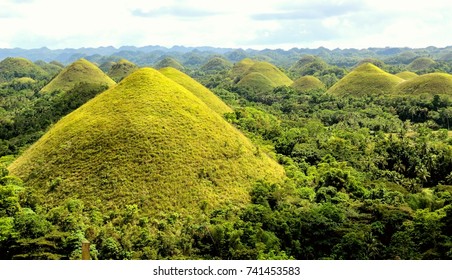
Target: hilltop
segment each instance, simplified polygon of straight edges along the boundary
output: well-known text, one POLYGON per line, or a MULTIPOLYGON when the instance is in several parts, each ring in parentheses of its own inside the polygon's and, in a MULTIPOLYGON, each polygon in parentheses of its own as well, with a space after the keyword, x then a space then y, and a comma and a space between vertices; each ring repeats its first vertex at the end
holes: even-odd
POLYGON ((221 115, 225 113, 232 112, 232 109, 229 107, 219 98, 212 92, 208 89, 189 76, 182 72, 174 68, 167 67, 159 70, 162 74, 179 84, 191 92, 201 100, 211 109, 221 115))
POLYGON ((210 59, 210 60, 200 67, 200 71, 201 70, 208 73, 223 71, 229 70, 233 67, 232 63, 223 58, 219 57, 215 57, 210 59))
POLYGON ((117 85, 98 95, 59 121, 41 138, 9 166, 9 172, 22 178, 26 185, 35 189, 40 195, 45 196, 45 205, 54 206, 69 198, 80 198, 86 206, 95 205, 103 210, 135 204, 145 213, 155 214, 175 212, 197 214, 202 206, 215 207, 228 203, 239 205, 249 201, 248 191, 256 180, 264 179, 274 183, 284 177, 283 168, 259 150, 242 134, 188 90, 154 69, 144 68, 134 72, 117 85))
POLYGON ((425 70, 435 65, 436 62, 432 59, 427 57, 419 57, 421 58, 417 58, 410 63, 407 67, 409 70, 414 71, 418 71, 425 70))
POLYGON ((340 80, 329 89, 327 93, 340 96, 349 96, 347 95, 357 96, 390 94, 396 85, 404 81, 403 79, 391 74, 387 73, 371 63, 364 63, 355 68, 355 69, 340 80))
POLYGON ((270 91, 274 88, 280 86, 289 86, 294 82, 289 78, 279 69, 275 66, 270 63, 258 61, 256 62, 249 59, 245 59, 236 64, 232 69, 231 73, 238 87, 249 89, 260 92, 265 91, 270 91))
POLYGON ((59 90, 66 92, 74 88, 77 84, 84 83, 102 85, 111 86, 117 84, 96 66, 87 60, 85 59, 80 59, 70 65, 64 69, 48 84, 43 88, 41 89, 40 93, 48 93, 59 90))
POLYGON ((304 76, 299 78, 293 82, 294 83, 290 86, 293 88, 298 92, 307 92, 313 90, 325 90, 326 88, 324 83, 317 78, 313 76, 307 75, 309 76, 304 76))
POLYGON ((289 68, 289 71, 296 77, 315 74, 313 73, 317 72, 320 72, 328 68, 328 64, 321 59, 321 58, 311 55, 305 55, 299 59, 293 66, 289 68))
POLYGON ((418 76, 419 75, 415 73, 410 71, 405 71, 395 74, 396 76, 401 78, 405 80, 409 80, 410 79, 418 76))
POLYGON ((167 67, 171 67, 176 69, 182 71, 184 70, 184 66, 179 62, 173 58, 171 57, 165 57, 165 58, 156 63, 154 67, 157 69, 165 68, 167 67))
POLYGON ((113 64, 107 73, 109 77, 110 77, 116 82, 118 82, 139 68, 136 65, 129 61, 125 59, 121 59, 116 63, 113 64))
POLYGON ((12 81, 15 78, 29 77, 35 80, 46 78, 50 75, 43 69, 29 60, 24 58, 16 58, 10 57, 6 58, 0 62, 0 83, 12 81))
POLYGON ((452 95, 452 75, 443 73, 431 73, 418 76, 403 82, 396 86, 395 91, 396 94, 415 95, 426 94, 431 97, 437 94, 441 94, 452 95))

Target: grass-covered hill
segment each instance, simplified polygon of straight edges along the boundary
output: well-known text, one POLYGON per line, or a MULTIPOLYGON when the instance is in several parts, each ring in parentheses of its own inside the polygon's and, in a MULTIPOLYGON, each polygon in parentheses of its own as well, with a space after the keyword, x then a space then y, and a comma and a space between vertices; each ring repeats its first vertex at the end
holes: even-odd
POLYGON ((452 75, 443 73, 431 73, 418 76, 403 82, 396 86, 395 91, 396 94, 413 95, 426 95, 432 97, 437 94, 439 95, 444 94, 452 96, 452 75))
POLYGON ((427 57, 419 57, 412 61, 407 67, 410 71, 415 71, 413 72, 425 70, 430 68, 435 65, 436 62, 432 59, 427 57))
POLYGON ((317 78, 313 76, 307 75, 309 76, 304 76, 299 78, 295 80, 291 86, 293 88, 298 92, 303 93, 301 92, 306 92, 314 90, 325 90, 326 88, 324 83, 317 78))
POLYGON ((320 72, 328 68, 328 64, 325 62, 319 57, 318 57, 311 55, 304 55, 293 65, 289 68, 289 72, 291 72, 293 76, 298 77, 307 75, 311 75, 316 72, 320 72))
POLYGON ((205 207, 210 208, 229 203, 239 205, 249 200, 248 191, 257 180, 279 181, 285 176, 282 167, 252 144, 247 138, 187 89, 152 68, 144 68, 134 72, 117 85, 98 95, 59 121, 41 138, 8 167, 10 172, 24 180, 25 184, 34 189, 45 198, 47 206, 54 206, 69 198, 80 198, 86 206, 95 205, 103 210, 135 204, 146 213, 155 214, 172 212, 197 214, 205 207))
POLYGON ((215 73, 217 72, 230 70, 233 66, 232 63, 223 58, 219 57, 213 57, 203 65, 199 68, 204 72, 209 73, 215 73))
POLYGON ((410 71, 405 71, 395 74, 396 76, 405 80, 409 80, 410 79, 418 76, 419 75, 415 73, 410 71))
POLYGON ((249 58, 246 58, 234 64, 230 72, 230 77, 234 79, 235 82, 237 82, 246 75, 247 72, 252 65, 256 62, 249 58))
POLYGON ((261 92, 265 92, 270 91, 274 88, 280 86, 290 86, 293 82, 290 78, 279 69, 271 63, 260 61, 255 61, 248 59, 244 59, 236 64, 231 70, 231 74, 238 87, 246 89, 250 89, 254 91, 261 92))
POLYGON ((79 84, 82 83, 111 86, 117 84, 101 70, 96 66, 87 60, 85 59, 80 59, 65 68, 40 91, 42 93, 49 93, 55 91, 61 91, 66 92, 72 89, 79 84))
POLYGON ((223 101, 212 92, 208 89, 189 76, 182 72, 174 68, 168 67, 159 70, 162 74, 179 84, 191 92, 197 97, 201 100, 211 109, 221 115, 225 113, 232 112, 232 109, 226 105, 223 101))
POLYGON ((338 96, 363 96, 374 95, 389 94, 393 92, 395 86, 405 80, 384 71, 370 63, 366 63, 357 67, 331 87, 327 92, 327 93, 338 96))
POLYGON ((47 78, 50 74, 40 67, 27 59, 21 58, 10 57, 6 58, 0 62, 0 83, 12 81, 14 78, 18 78, 27 77, 37 80, 44 79, 42 78, 47 78))
POLYGON ((107 74, 110 77, 115 81, 118 82, 139 68, 136 65, 129 61, 125 59, 120 59, 117 63, 113 64, 107 74))
POLYGON ((166 57, 161 60, 157 62, 154 66, 157 69, 165 68, 167 67, 171 67, 176 69, 182 71, 184 70, 184 66, 179 62, 175 59, 171 57, 166 57))
POLYGON ((44 61, 40 60, 38 61, 36 61, 35 64, 42 68, 45 71, 52 77, 59 73, 64 67, 65 66, 60 65, 57 63, 48 63, 44 61))

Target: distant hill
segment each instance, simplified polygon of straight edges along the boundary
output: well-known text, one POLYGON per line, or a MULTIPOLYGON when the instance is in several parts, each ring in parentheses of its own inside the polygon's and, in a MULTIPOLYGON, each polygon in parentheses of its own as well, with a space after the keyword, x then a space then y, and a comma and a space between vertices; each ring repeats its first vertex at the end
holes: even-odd
POLYGON ((139 68, 136 65, 129 61, 125 59, 120 59, 117 63, 113 64, 107 74, 110 77, 116 82, 118 82, 139 68))
POLYGON ((213 209, 228 203, 240 205, 249 201, 248 191, 257 180, 279 181, 285 176, 283 168, 252 144, 247 138, 187 89, 152 68, 144 68, 134 72, 117 85, 98 95, 59 121, 40 139, 9 166, 10 172, 24 180, 25 184, 44 197, 44 203, 50 207, 59 205, 67 198, 79 198, 88 207, 94 205, 103 211, 135 204, 141 211, 157 217, 161 213, 201 214, 201 208, 213 209))
POLYGON ((410 71, 414 71, 414 72, 418 71, 425 70, 435 65, 436 63, 433 59, 426 57, 421 57, 412 61, 407 67, 410 71))
POLYGON ((325 90, 326 88, 325 84, 317 78, 313 76, 303 76, 294 81, 291 87, 295 89, 296 91, 300 93, 307 92, 313 90, 325 90))
POLYGON ((37 80, 38 79, 42 79, 50 76, 50 74, 40 67, 27 59, 21 58, 15 58, 11 57, 5 59, 0 62, 0 82, 6 82, 11 81, 16 78, 27 77, 37 80))
POLYGON ((221 115, 228 112, 232 112, 232 109, 226 105, 223 101, 212 92, 208 89, 189 76, 182 72, 174 68, 167 67, 159 70, 162 74, 184 87, 191 92, 201 100, 211 109, 221 115))
POLYGON ((173 58, 171 57, 165 57, 165 58, 156 63, 154 67, 157 69, 165 68, 167 67, 171 67, 176 69, 182 71, 184 70, 184 66, 179 62, 173 58))
POLYGON ((424 94, 428 96, 432 97, 437 94, 444 94, 452 96, 452 75, 443 73, 431 73, 415 77, 403 82, 396 86, 395 91, 396 94, 413 95, 419 95, 424 94))
POLYGON ((375 95, 388 94, 392 93, 395 86, 405 80, 384 71, 370 63, 366 63, 357 67, 331 87, 327 92, 327 93, 340 96, 358 96, 375 95))
POLYGON ((328 68, 328 64, 320 58, 312 55, 305 55, 299 59, 289 70, 290 72, 294 73, 294 76, 297 77, 309 75, 312 75, 317 72, 320 72, 328 68))
POLYGON ((207 73, 215 73, 217 72, 230 70, 233 66, 232 63, 223 58, 219 57, 216 57, 212 58, 206 63, 200 67, 200 71, 201 70, 207 73))
POLYGON ((40 60, 38 61, 37 61, 34 63, 40 67, 51 76, 54 76, 60 72, 64 67, 65 66, 60 65, 57 63, 48 63, 44 61, 40 60))
POLYGON ((231 70, 231 74, 234 78, 234 80, 237 84, 238 87, 240 87, 262 92, 270 91, 274 88, 280 86, 289 86, 294 82, 289 78, 279 69, 275 66, 270 63, 266 62, 258 61, 254 61, 249 59, 245 59, 236 64, 231 70))
POLYGON ((405 71, 395 74, 396 76, 401 78, 405 80, 409 80, 410 79, 418 76, 419 75, 415 73, 410 71, 405 71))
POLYGON ((43 88, 41 89, 40 93, 49 93, 58 90, 66 92, 74 88, 77 84, 81 83, 85 83, 102 85, 111 86, 116 83, 96 66, 90 62, 85 59, 80 59, 68 66, 64 69, 48 84, 43 88))

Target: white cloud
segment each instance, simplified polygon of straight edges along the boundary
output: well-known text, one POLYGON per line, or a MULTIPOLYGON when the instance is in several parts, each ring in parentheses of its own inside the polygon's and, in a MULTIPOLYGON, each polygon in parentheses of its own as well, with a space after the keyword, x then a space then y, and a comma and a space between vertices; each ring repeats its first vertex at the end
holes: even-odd
POLYGON ((314 47, 325 46, 330 48, 341 47, 404 46, 419 47, 431 45, 442 46, 451 45, 450 37, 452 5, 449 0, 409 1, 392 1, 322 0, 316 1, 296 0, 246 0, 213 1, 199 0, 70 0, 66 1, 48 0, 4 0, 0 5, 0 26, 4 26, 0 40, 0 47, 11 47, 34 48, 45 46, 52 48, 136 45, 187 45, 194 46, 207 45, 223 47, 286 47, 314 47))

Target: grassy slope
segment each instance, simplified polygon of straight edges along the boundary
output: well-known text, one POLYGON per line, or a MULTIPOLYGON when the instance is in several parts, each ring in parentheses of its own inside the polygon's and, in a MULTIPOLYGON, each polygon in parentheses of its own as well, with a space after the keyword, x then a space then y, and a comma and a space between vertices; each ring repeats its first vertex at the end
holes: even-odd
POLYGON ((395 74, 396 76, 405 80, 409 80, 410 79, 419 76, 415 73, 410 71, 405 71, 395 74))
POLYGON ((0 63, 0 82, 7 82, 12 80, 15 78, 25 77, 29 77, 35 79, 41 79, 49 76, 49 74, 37 65, 26 59, 22 58, 10 58, 3 59, 0 63))
POLYGON ((262 74, 257 72, 251 72, 243 77, 237 84, 237 86, 251 90, 255 92, 269 92, 273 90, 276 86, 272 81, 262 74))
POLYGON ((430 58, 424 57, 420 57, 411 62, 407 67, 409 70, 413 71, 417 71, 427 69, 433 66, 436 62, 430 58))
POLYGON ((246 203, 249 199, 247 192, 258 178, 276 182, 284 177, 284 171, 276 162, 261 152, 243 135, 188 90, 151 68, 145 68, 136 71, 116 86, 99 95, 59 121, 40 139, 9 166, 10 172, 17 175, 43 195, 50 206, 57 205, 68 197, 79 197, 88 205, 94 204, 105 209, 123 206, 127 204, 136 204, 150 214, 175 211, 196 214, 204 200, 210 207, 225 203, 246 203), (53 187, 48 186, 50 180, 61 177, 61 183, 53 187))
POLYGON ((334 95, 343 96, 349 95, 356 96, 391 94, 395 86, 403 81, 403 79, 384 71, 370 63, 366 63, 359 66, 352 71, 330 88, 327 92, 334 95))
POLYGON ((51 82, 41 89, 40 93, 49 93, 57 90, 68 91, 72 89, 75 85, 81 82, 104 85, 112 86, 116 83, 96 66, 90 62, 84 59, 80 59, 67 67, 60 72, 51 82))
POLYGON ((169 67, 175 68, 176 69, 182 71, 184 70, 184 66, 176 60, 175 59, 170 57, 166 57, 155 64, 155 68, 158 69, 169 67))
POLYGON ((232 68, 232 63, 222 58, 218 57, 211 58, 208 62, 201 66, 200 70, 207 72, 215 72, 219 71, 228 70, 232 68))
POLYGON ((121 60, 111 66, 110 70, 108 72, 108 76, 112 78, 115 82, 118 82, 139 68, 136 65, 129 61, 125 59, 121 59, 121 60))
POLYGON ((174 68, 168 67, 159 70, 162 74, 184 87, 191 92, 200 99, 210 108, 216 112, 221 115, 228 112, 232 112, 232 109, 226 105, 223 101, 212 92, 208 89, 189 76, 174 68))
POLYGON ((267 62, 256 62, 248 69, 247 74, 254 72, 260 73, 272 81, 272 83, 276 86, 289 86, 294 82, 289 78, 280 70, 275 66, 267 62))
POLYGON ((396 86, 395 91, 396 94, 416 95, 425 94, 432 96, 436 94, 443 94, 452 95, 452 75, 443 73, 431 73, 415 77, 400 84, 396 86))
POLYGON ((236 63, 232 68, 230 72, 230 76, 237 79, 237 81, 244 77, 251 66, 256 62, 248 58, 246 58, 236 63))
POLYGON ((293 88, 298 92, 304 92, 312 90, 322 89, 326 89, 326 88, 322 81, 321 81, 317 78, 313 76, 303 76, 294 81, 294 83, 290 86, 293 88))

